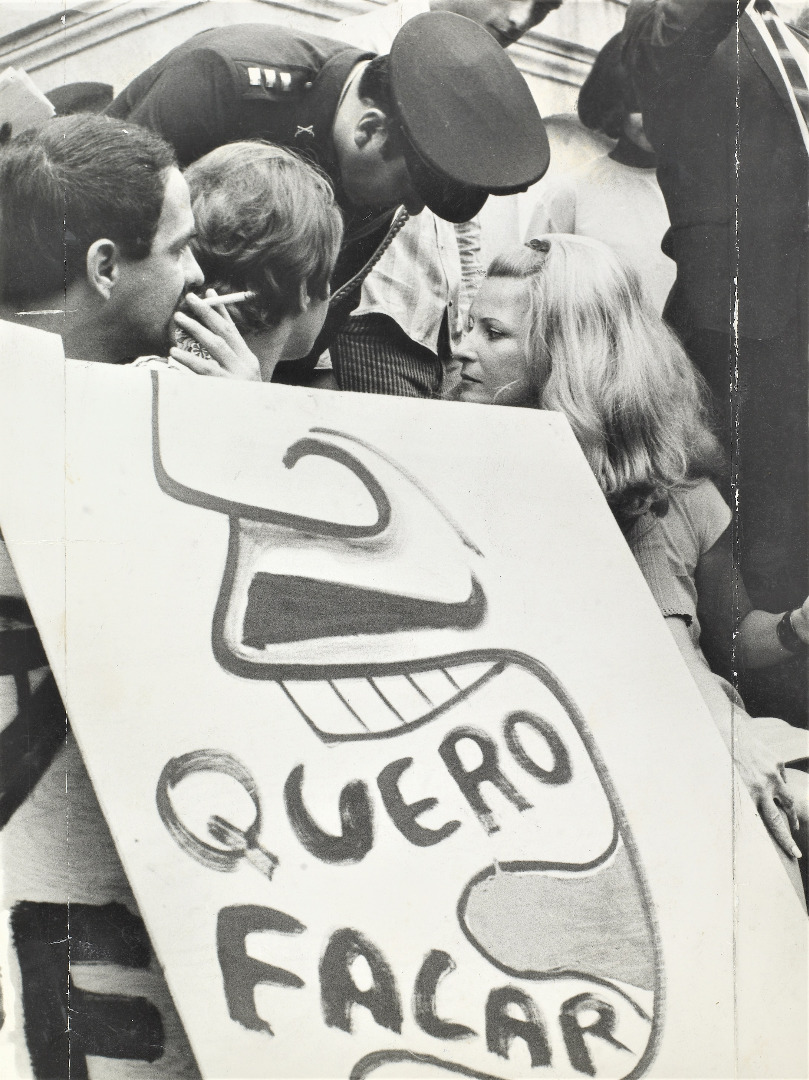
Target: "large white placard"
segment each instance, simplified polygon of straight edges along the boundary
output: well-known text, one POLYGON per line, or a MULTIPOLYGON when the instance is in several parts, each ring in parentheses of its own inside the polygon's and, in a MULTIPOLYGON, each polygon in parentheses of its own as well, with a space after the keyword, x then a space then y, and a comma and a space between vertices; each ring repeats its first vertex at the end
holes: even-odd
POLYGON ((806 926, 800 908, 588 468, 563 418, 537 412, 255 386, 63 361, 16 346, 0 359, 0 524, 56 674, 80 747, 199 1064, 206 1077, 621 1077, 798 1076, 806 1067, 806 926))

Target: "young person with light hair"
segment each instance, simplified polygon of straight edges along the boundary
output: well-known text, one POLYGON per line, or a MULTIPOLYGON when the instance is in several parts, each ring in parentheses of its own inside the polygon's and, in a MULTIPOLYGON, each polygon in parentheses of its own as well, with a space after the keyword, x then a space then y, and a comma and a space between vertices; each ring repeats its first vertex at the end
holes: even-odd
MULTIPOLYGON (((331 281, 343 234, 342 218, 329 181, 319 170, 284 148, 260 141, 245 141, 219 146, 185 171, 196 227, 192 247, 209 286, 207 300, 215 300, 216 295, 243 294, 240 303, 197 305, 174 315, 179 339, 167 354, 172 367, 180 366, 199 374, 270 382, 278 363, 308 355, 327 318, 331 281), (220 341, 244 342, 245 347, 221 350, 220 341)), ((139 362, 153 366, 160 358, 145 357, 139 362)))
POLYGON ((677 339, 653 309, 636 273, 605 245, 590 238, 553 235, 497 256, 471 306, 468 330, 460 345, 461 382, 454 396, 461 400, 558 410, 565 415, 640 566, 692 674, 772 835, 790 856, 800 855, 788 828, 798 829, 800 773, 792 776, 789 790, 784 777, 783 762, 806 757, 806 733, 781 721, 748 717, 735 690, 711 672, 701 649, 702 639, 733 648, 734 623, 738 634, 735 646, 750 666, 776 664, 809 645, 809 601, 796 611, 777 614, 753 610, 743 586, 734 597, 731 513, 712 481, 723 460, 710 424, 706 388, 677 339))

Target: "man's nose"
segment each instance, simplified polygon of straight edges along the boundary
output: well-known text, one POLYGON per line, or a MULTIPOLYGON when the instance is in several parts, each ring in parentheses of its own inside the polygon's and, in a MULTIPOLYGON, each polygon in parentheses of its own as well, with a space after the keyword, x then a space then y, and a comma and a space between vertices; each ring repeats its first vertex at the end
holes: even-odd
POLYGON ((189 248, 186 253, 185 260, 185 273, 186 287, 190 288, 204 284, 204 275, 193 253, 189 248))
POLYGON ((423 198, 417 191, 412 179, 403 162, 402 172, 400 177, 399 192, 399 203, 404 206, 410 216, 415 216, 421 213, 426 204, 423 198))
POLYGON ((425 208, 426 204, 422 197, 412 190, 403 200, 403 204, 405 208, 410 216, 415 216, 421 213, 425 208))

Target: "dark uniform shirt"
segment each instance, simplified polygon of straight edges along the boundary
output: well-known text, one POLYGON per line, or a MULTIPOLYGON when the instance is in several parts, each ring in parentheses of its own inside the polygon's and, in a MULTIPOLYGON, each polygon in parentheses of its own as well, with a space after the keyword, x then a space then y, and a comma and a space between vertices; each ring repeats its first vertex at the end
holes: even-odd
MULTIPOLYGON (((245 24, 203 31, 167 54, 130 83, 106 109, 109 116, 133 121, 159 133, 173 145, 183 168, 220 145, 239 140, 261 138, 294 149, 321 167, 331 178, 346 219, 346 234, 331 286, 336 289, 355 274, 371 256, 386 233, 392 214, 361 213, 345 204, 332 143, 332 128, 341 93, 353 67, 374 55, 328 39, 268 24, 245 24)), ((278 365, 277 381, 295 382, 305 378, 318 354, 326 347, 359 300, 359 286, 345 302, 332 306, 324 329, 307 363, 278 365)))

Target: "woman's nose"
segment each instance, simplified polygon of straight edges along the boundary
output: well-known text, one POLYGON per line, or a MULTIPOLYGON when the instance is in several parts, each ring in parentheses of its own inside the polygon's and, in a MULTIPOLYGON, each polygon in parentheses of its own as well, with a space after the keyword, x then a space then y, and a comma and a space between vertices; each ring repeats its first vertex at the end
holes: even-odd
POLYGON ((476 353, 474 349, 473 335, 471 331, 467 331, 462 336, 458 345, 454 350, 455 357, 463 363, 468 363, 473 362, 476 358, 476 353))

